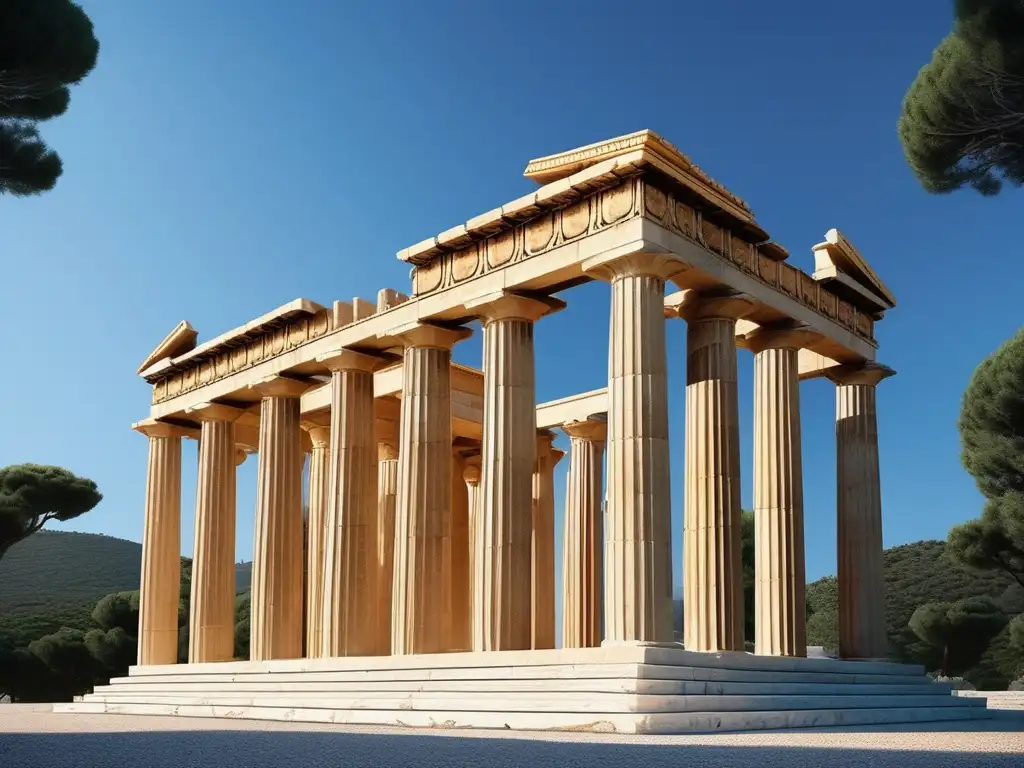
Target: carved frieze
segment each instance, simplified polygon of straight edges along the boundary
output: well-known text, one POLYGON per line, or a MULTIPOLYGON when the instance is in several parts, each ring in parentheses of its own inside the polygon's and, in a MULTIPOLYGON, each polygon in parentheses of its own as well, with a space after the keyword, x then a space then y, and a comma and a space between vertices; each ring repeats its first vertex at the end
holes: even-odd
POLYGON ((165 378, 154 383, 152 399, 153 404, 162 402, 238 372, 250 368, 263 361, 292 350, 327 334, 332 326, 330 309, 324 309, 313 315, 297 317, 262 336, 247 341, 233 348, 227 348, 197 362, 195 366, 178 371, 165 378))

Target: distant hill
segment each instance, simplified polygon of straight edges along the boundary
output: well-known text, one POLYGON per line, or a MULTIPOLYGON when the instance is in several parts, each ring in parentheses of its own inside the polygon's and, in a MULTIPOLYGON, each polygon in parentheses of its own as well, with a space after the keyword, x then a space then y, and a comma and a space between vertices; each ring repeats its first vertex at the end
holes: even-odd
MULTIPOLYGON (((42 530, 14 546, 0 561, 0 632, 16 630, 20 634, 40 636, 63 626, 82 627, 99 598, 114 592, 139 589, 142 544, 113 537, 96 534, 42 530)), ((251 564, 236 565, 236 576, 239 592, 249 588, 251 564)))

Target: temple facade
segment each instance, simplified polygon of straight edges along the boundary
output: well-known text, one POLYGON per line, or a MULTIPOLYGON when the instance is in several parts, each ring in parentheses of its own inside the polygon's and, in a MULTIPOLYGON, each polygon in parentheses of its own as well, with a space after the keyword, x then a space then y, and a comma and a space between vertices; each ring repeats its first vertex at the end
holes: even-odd
POLYGON ((877 360, 875 325, 896 300, 851 243, 834 228, 813 249, 814 273, 802 272, 758 224, 750 208, 659 136, 643 131, 530 162, 525 172, 540 188, 397 253, 412 268, 409 294, 383 288, 375 301, 293 302, 203 344, 186 321, 169 334, 138 370, 153 389, 149 416, 133 426, 150 440, 140 606, 139 668, 92 701, 109 712, 160 701, 180 712, 239 715, 238 680, 284 675, 300 697, 311 674, 335 671, 336 698, 288 708, 244 694, 256 717, 304 717, 349 722, 588 728, 596 706, 602 728, 627 731, 845 723, 922 719, 922 702, 943 699, 918 669, 883 662, 887 654, 876 389, 893 371, 877 360), (820 376, 835 382, 840 656, 852 662, 807 659, 799 382, 820 376), (608 378, 594 391, 536 403, 534 339, 549 315, 564 310, 575 285, 596 280, 610 284, 608 378), (258 463, 251 599, 250 662, 234 662, 236 467, 250 456, 258 463), (667 355, 666 324, 686 323, 685 445, 684 520, 681 540, 671 532, 667 355), (753 397, 756 546, 756 634, 744 638, 738 401, 753 397), (182 437, 199 441, 188 665, 178 664, 182 437), (794 690, 838 681, 855 693, 854 683, 902 683, 900 694, 929 694, 857 721, 836 698, 792 701, 794 690), (563 526, 561 650, 556 645, 554 468, 568 462, 563 526), (688 680, 732 680, 776 686, 755 702, 722 701, 688 680), (185 700, 155 684, 190 685, 189 671, 224 680, 219 699, 185 700), (483 328, 482 370, 452 363, 452 349, 470 336, 473 320, 483 328), (673 622, 673 551, 684 556, 682 645, 673 622), (371 705, 343 698, 362 684, 376 697, 418 678, 400 700, 371 705), (737 391, 737 356, 754 355, 753 392, 737 391), (727 723, 720 709, 773 709, 727 723), (700 718, 683 690, 708 694, 700 718), (805 709, 840 712, 834 720, 793 715, 805 709), (427 703, 416 703, 438 680, 453 680, 427 703), (559 430, 569 437, 568 457, 552 445, 559 430))

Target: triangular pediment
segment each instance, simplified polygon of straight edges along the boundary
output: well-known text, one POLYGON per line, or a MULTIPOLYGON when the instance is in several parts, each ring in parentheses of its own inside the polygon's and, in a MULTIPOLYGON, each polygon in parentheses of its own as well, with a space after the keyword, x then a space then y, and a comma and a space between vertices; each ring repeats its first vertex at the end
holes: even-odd
POLYGON ((814 246, 816 265, 814 277, 818 280, 841 279, 855 283, 873 300, 879 310, 889 309, 896 305, 896 298, 859 252, 839 230, 833 228, 826 233, 824 242, 814 246))
POLYGON ((140 366, 137 373, 141 374, 145 371, 163 360, 181 355, 194 349, 197 341, 198 333, 187 321, 181 321, 160 343, 147 357, 140 366))

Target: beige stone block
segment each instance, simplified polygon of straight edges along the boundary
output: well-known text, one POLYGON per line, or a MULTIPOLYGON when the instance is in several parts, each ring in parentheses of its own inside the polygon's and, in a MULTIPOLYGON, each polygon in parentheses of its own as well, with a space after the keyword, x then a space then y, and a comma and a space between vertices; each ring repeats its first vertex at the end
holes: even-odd
POLYGON ((352 303, 338 300, 333 303, 332 309, 333 323, 333 328, 338 329, 344 327, 352 323, 354 318, 354 311, 352 303))
POLYGON ((201 420, 198 465, 198 477, 190 607, 189 663, 227 661, 234 659, 235 591, 236 467, 238 463, 235 442, 235 420, 243 414, 241 410, 221 405, 211 404, 191 411, 201 420))
POLYGON ((149 437, 149 450, 141 566, 139 640, 138 664, 143 665, 177 664, 178 656, 178 612, 180 582, 181 431, 172 425, 151 421, 135 425, 135 429, 149 437))
POLYGON ((673 641, 670 491, 668 427, 667 368, 663 301, 666 277, 686 268, 671 258, 645 253, 633 253, 618 259, 602 256, 590 260, 593 274, 611 283, 611 319, 609 346, 606 543, 605 548, 604 643, 673 641))
POLYGON ((876 404, 876 387, 879 382, 895 372, 879 364, 867 364, 862 367, 838 369, 829 375, 836 383, 837 489, 837 540, 840 656, 852 659, 881 659, 888 655, 888 647, 885 626, 885 594, 883 564, 882 523, 876 404))
POLYGON ((301 658, 303 638, 302 477, 303 457, 299 419, 299 398, 306 385, 296 381, 278 378, 261 382, 256 386, 263 396, 261 404, 254 557, 253 561, 250 656, 254 660, 301 658))
POLYGON ((356 322, 366 319, 372 316, 376 313, 376 304, 363 298, 356 297, 352 300, 353 312, 353 321, 356 322))
POLYGON ((603 595, 604 522, 602 513, 603 491, 603 456, 607 434, 606 420, 594 420, 567 422, 562 428, 570 438, 569 467, 567 480, 563 566, 562 644, 567 648, 600 646, 602 639, 603 595))

